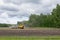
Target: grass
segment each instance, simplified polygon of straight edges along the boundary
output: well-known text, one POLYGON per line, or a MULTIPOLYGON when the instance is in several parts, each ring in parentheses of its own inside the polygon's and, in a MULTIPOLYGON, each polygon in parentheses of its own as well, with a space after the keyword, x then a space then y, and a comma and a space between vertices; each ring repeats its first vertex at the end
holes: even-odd
POLYGON ((0 36, 0 40, 60 40, 60 36, 0 36))

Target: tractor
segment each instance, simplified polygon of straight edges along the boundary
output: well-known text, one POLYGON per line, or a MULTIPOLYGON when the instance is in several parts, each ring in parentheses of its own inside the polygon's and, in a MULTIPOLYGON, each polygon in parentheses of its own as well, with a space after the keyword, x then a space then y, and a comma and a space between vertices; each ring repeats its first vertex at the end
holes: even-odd
POLYGON ((23 24, 19 24, 18 27, 18 29, 24 29, 24 25, 23 24))
POLYGON ((15 25, 13 25, 8 28, 15 29, 24 29, 24 24, 22 23, 18 23, 15 25))

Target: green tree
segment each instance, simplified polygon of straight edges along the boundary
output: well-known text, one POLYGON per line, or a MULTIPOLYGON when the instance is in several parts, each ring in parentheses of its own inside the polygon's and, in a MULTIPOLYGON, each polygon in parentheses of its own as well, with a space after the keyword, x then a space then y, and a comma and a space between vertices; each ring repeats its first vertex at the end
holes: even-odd
POLYGON ((41 13, 40 15, 32 14, 30 15, 29 20, 29 21, 25 22, 30 25, 28 26, 35 27, 55 27, 60 28, 60 5, 58 3, 56 7, 57 8, 54 8, 52 12, 50 13, 52 14, 49 14, 45 15, 41 13))
POLYGON ((60 5, 58 3, 57 6, 54 10, 53 8, 52 14, 54 23, 56 27, 59 27, 60 25, 60 5))

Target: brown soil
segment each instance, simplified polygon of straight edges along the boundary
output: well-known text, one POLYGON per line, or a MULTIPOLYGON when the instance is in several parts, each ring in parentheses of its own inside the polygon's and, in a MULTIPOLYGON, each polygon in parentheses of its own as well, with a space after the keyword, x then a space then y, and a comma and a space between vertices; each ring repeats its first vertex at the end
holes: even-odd
POLYGON ((0 36, 43 36, 56 35, 60 35, 60 29, 3 29, 5 30, 1 29, 0 30, 0 36))

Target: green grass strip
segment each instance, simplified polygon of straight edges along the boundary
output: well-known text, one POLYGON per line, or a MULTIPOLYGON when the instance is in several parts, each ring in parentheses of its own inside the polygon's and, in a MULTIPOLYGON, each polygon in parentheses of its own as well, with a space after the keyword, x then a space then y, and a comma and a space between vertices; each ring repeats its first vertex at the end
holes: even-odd
POLYGON ((0 36, 0 40, 60 40, 60 36, 0 36))

